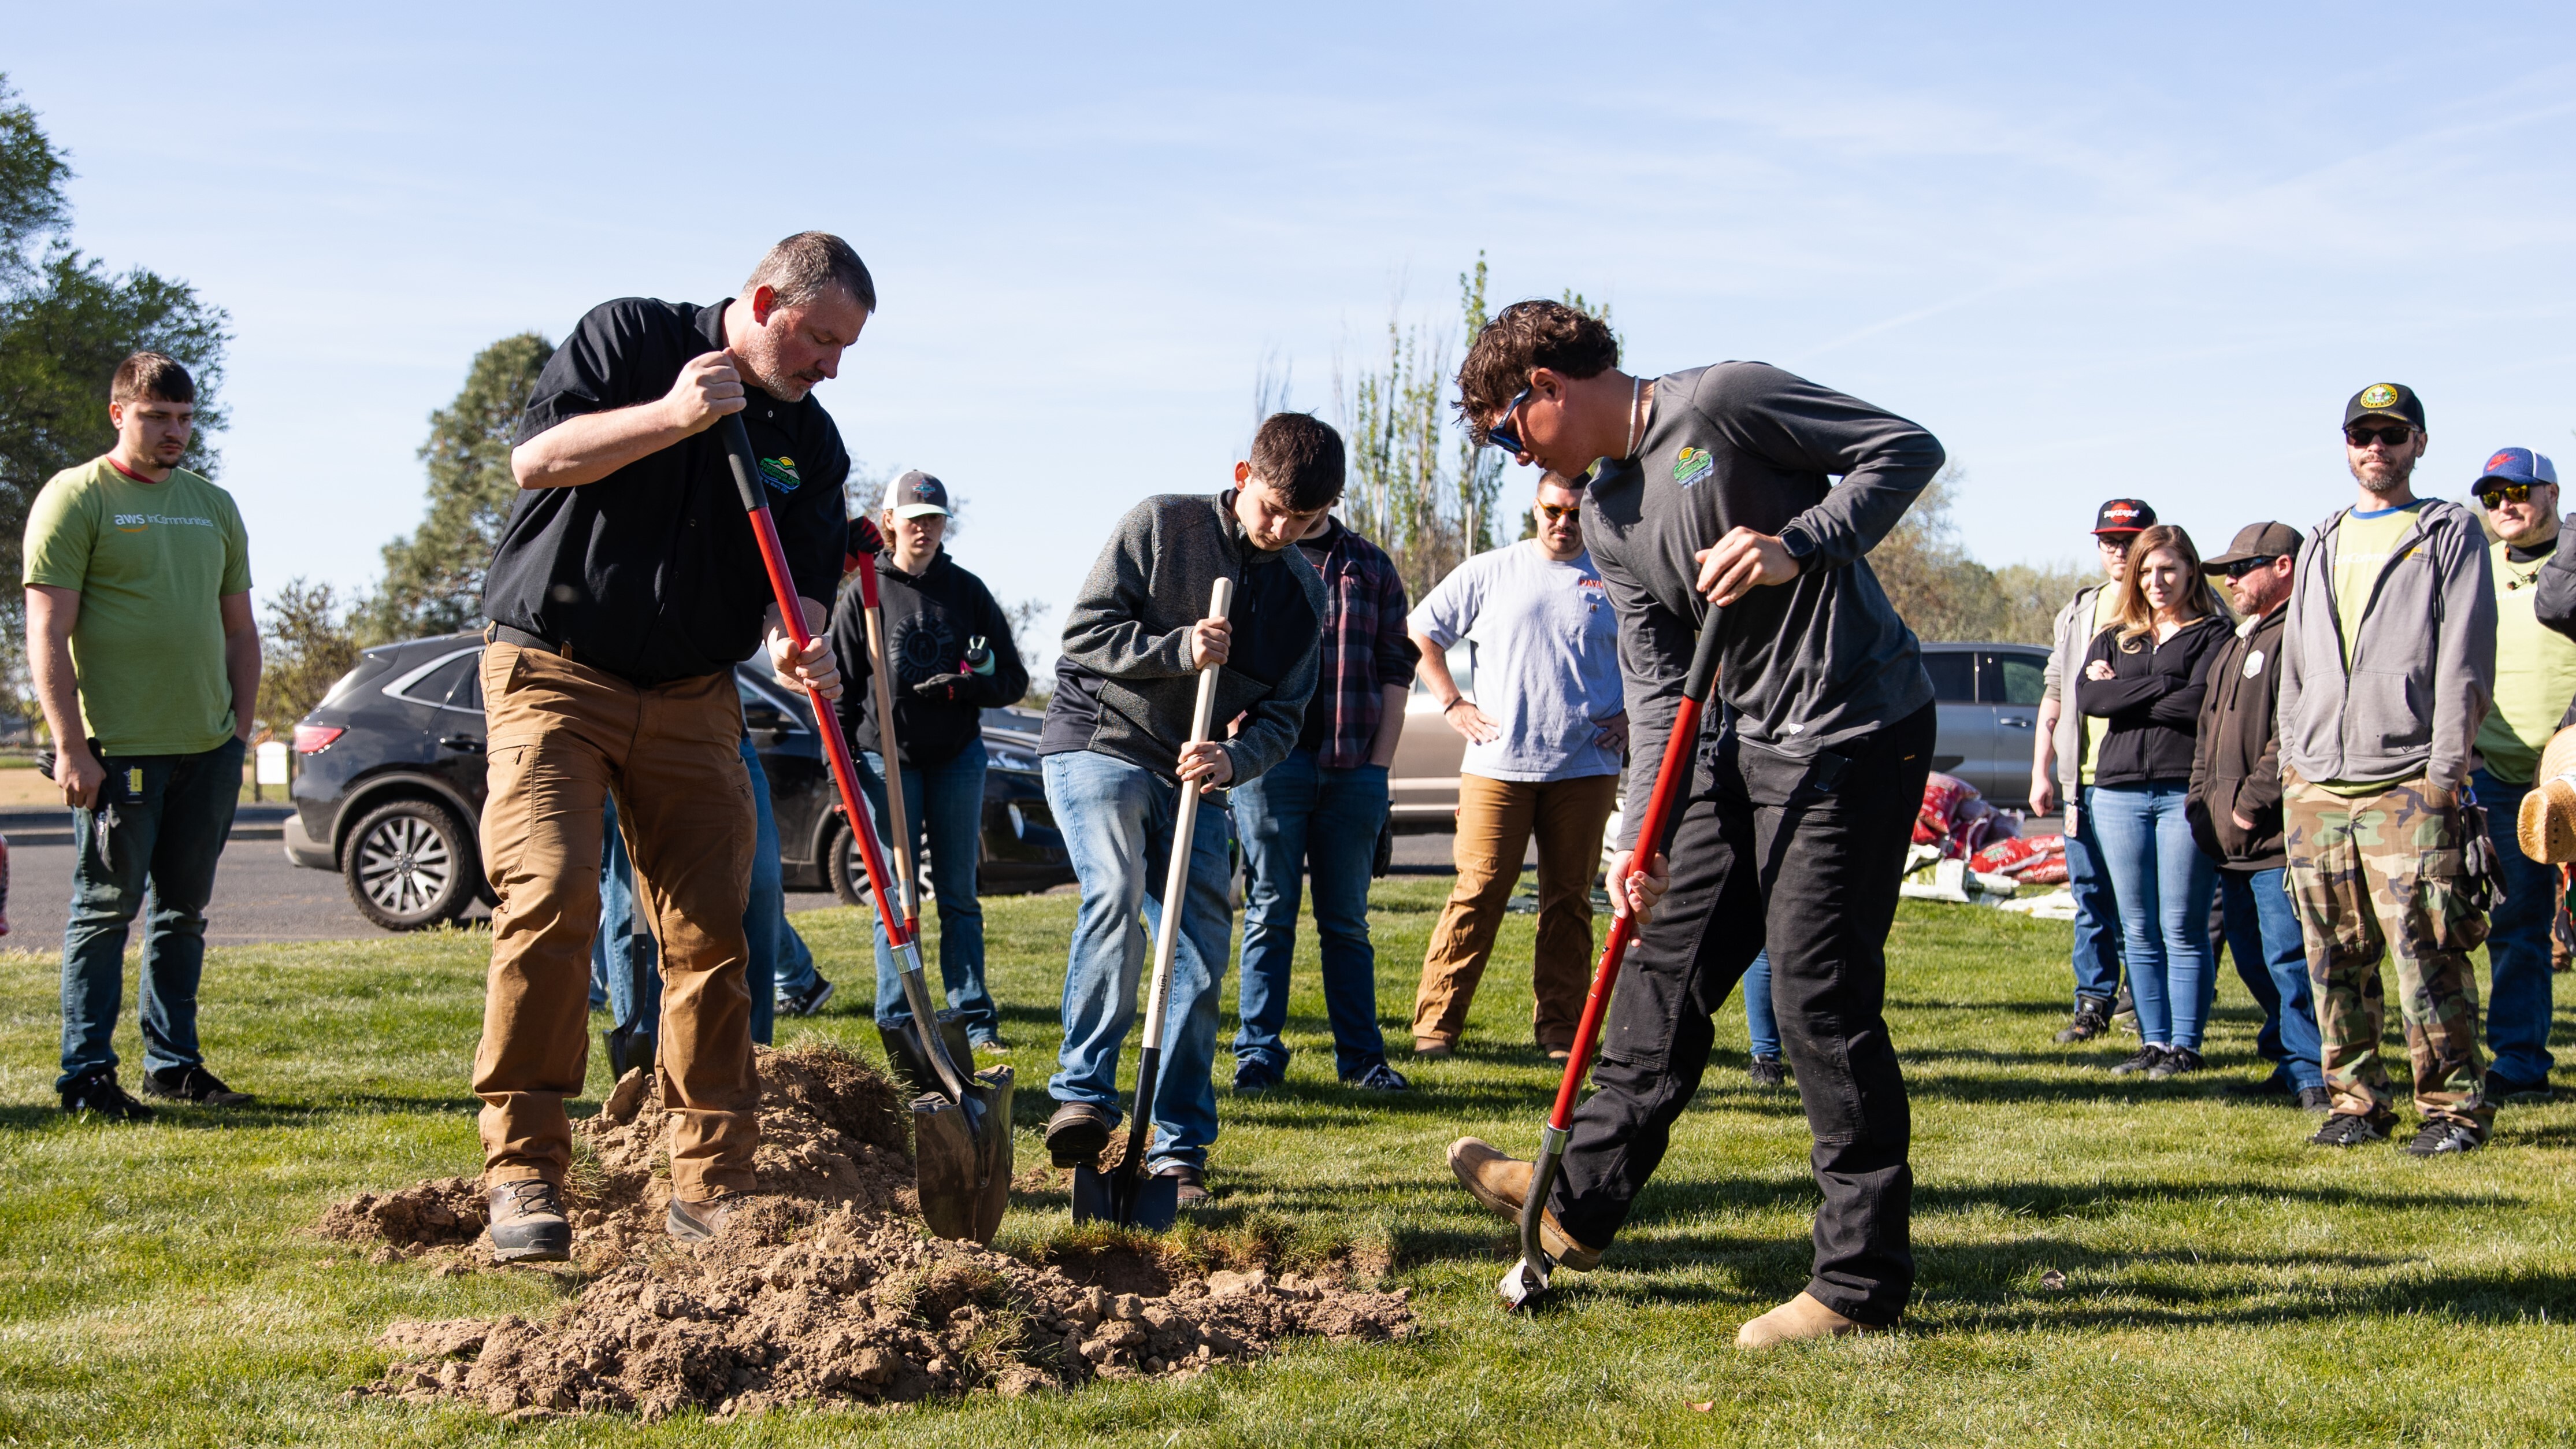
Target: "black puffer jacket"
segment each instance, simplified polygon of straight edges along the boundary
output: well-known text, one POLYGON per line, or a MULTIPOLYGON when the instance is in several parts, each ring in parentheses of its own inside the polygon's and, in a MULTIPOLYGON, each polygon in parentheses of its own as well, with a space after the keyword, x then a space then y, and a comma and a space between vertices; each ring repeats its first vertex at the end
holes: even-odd
POLYGON ((2078 695, 2083 712, 2107 721, 2095 770, 2096 785, 2186 784, 2191 776, 2198 721, 2211 662, 2232 636, 2229 620, 2210 614, 2183 626, 2159 646, 2151 634, 2133 641, 2133 649, 2121 648, 2117 623, 2096 635, 2086 656, 2087 676, 2078 695), (2089 676, 2091 663, 2108 660, 2115 677, 2106 682, 2089 676))
MULTIPOLYGON (((980 735, 982 709, 1015 704, 1027 692, 1029 675, 1014 646, 1010 620, 978 577, 954 564, 943 548, 918 577, 900 571, 889 548, 877 557, 900 765, 916 768, 946 763, 980 735), (972 640, 980 635, 991 652, 990 668, 978 674, 964 664, 972 640), (914 687, 934 678, 952 681, 926 695, 914 687)), ((859 587, 854 579, 842 589, 830 623, 834 655, 844 674, 844 688, 835 710, 855 749, 882 753, 859 587)))

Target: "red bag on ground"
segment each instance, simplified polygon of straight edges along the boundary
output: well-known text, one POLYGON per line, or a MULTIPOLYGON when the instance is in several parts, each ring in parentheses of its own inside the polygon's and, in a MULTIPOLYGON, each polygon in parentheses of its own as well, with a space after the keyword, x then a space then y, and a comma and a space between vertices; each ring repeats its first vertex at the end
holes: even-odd
POLYGON ((1981 873, 2006 875, 2033 884, 2062 882, 2066 879, 2063 835, 2051 834, 1995 842, 1978 851, 1971 860, 1971 868, 1981 873))
POLYGON ((1935 771, 1928 776, 1913 836, 1914 844, 1928 844, 1947 839, 1963 803, 1978 799, 1978 792, 1962 779, 1935 771))

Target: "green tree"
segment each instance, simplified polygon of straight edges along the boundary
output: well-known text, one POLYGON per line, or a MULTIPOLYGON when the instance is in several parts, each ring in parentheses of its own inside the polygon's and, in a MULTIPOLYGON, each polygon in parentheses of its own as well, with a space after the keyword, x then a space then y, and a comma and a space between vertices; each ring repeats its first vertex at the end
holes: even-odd
POLYGON ((360 651, 343 602, 329 583, 309 584, 299 575, 272 593, 263 606, 262 667, 258 716, 273 731, 282 733, 314 708, 337 680, 355 666, 360 651))
POLYGON ((426 516, 415 531, 383 548, 384 581, 356 612, 358 634, 370 643, 462 630, 481 620, 484 574, 518 491, 510 465, 511 438, 540 372, 555 349, 548 340, 532 331, 505 338, 478 352, 454 401, 431 415, 429 436, 418 452, 428 476, 426 516))

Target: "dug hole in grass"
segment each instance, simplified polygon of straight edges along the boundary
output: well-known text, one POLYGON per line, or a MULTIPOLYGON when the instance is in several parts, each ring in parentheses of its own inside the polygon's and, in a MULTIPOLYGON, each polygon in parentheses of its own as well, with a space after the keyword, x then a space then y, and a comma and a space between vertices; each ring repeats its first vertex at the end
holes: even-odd
MULTIPOLYGON (((576 1274, 431 1274, 415 1263, 371 1264, 312 1232, 327 1203, 476 1168, 467 1080, 489 940, 477 933, 212 951, 201 997, 209 1062, 264 1103, 243 1114, 172 1110, 140 1129, 72 1123, 52 1109, 59 963, 51 953, 0 956, 0 1441, 104 1443, 839 1443, 858 1430, 883 1443, 1485 1444, 1601 1437, 1644 1443, 2561 1443, 2575 1417, 2576 1245, 2568 1179, 2576 1104, 2505 1108, 2492 1146, 2453 1162, 2415 1162, 2387 1146, 2332 1154, 2300 1145, 2312 1118, 2222 1100, 2220 1082, 2253 1076, 2254 1012, 2226 970, 2205 1073, 2153 1085, 2106 1075, 2127 1039, 2065 1049, 2048 1042, 2067 1007, 2066 927, 1909 902, 1892 944, 1890 1019, 1914 1099, 1918 1299, 1900 1335, 1743 1357, 1728 1346, 1736 1326, 1803 1285, 1814 1195, 1796 1098, 1746 1083, 1740 1007, 1720 1013, 1718 1053, 1663 1166, 1599 1273, 1566 1275, 1544 1313, 1508 1317, 1493 1304, 1511 1233, 1454 1186, 1440 1151, 1464 1132, 1527 1154, 1555 1078, 1528 1043, 1527 919, 1509 923, 1457 1058, 1416 1066, 1410 1095, 1360 1094, 1334 1084, 1309 922, 1287 1036, 1296 1056, 1284 1089, 1239 1101, 1221 1086, 1213 1205, 1173 1248, 1197 1266, 1256 1259, 1363 1270, 1409 1290, 1424 1331, 1406 1344, 1307 1343, 1184 1382, 1111 1383, 1064 1395, 929 1404, 866 1418, 794 1409, 720 1422, 688 1412, 651 1424, 607 1414, 510 1427, 473 1408, 346 1402, 396 1356, 373 1341, 395 1319, 547 1318, 581 1290, 576 1274)), ((987 900, 991 978, 1020 1074, 1018 1162, 1037 1167, 1071 899, 987 900)), ((797 918, 843 996, 825 1016, 781 1022, 781 1044, 829 1042, 876 1061, 863 916, 836 910, 797 918)), ((1374 899, 1382 1023, 1397 1044, 1445 880, 1380 881, 1374 899)), ((1016 1196, 999 1246, 1066 1263, 1106 1241, 1065 1218, 1060 1183, 1016 1196)), ((119 1046, 136 1070, 131 993, 119 1046)))

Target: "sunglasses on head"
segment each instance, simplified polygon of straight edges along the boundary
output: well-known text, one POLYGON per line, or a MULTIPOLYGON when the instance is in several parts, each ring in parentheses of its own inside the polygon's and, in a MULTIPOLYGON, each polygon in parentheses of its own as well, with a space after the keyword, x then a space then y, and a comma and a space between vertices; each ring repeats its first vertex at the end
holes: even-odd
POLYGON ((2280 556, 2254 556, 2220 565, 2220 572, 2230 581, 2238 580, 2251 573, 2269 567, 2280 556))
POLYGON ((2525 483, 2489 483, 2479 488, 2475 496, 2484 508, 2493 510, 2507 502, 2524 503, 2530 500, 2533 485, 2525 483))
POLYGON ((1557 505, 1545 503, 1536 504, 1539 513, 1551 522, 1572 518, 1580 519, 1581 505, 1557 505))
POLYGON ((1525 387, 1513 397, 1496 421, 1487 428, 1487 439, 1490 445, 1516 455, 1526 450, 1518 434, 1513 420, 1517 412, 1528 400, 1531 390, 1525 387))
POLYGON ((2376 441, 2392 448, 2404 445, 2412 436, 2413 430, 2410 425, 2400 424, 2380 427, 2358 426, 2346 428, 2345 435, 2351 447, 2366 448, 2376 441))

